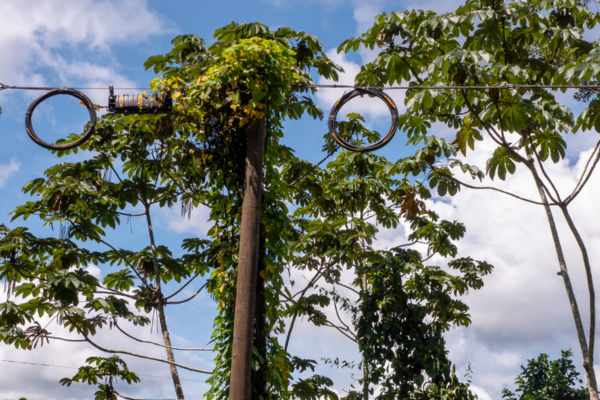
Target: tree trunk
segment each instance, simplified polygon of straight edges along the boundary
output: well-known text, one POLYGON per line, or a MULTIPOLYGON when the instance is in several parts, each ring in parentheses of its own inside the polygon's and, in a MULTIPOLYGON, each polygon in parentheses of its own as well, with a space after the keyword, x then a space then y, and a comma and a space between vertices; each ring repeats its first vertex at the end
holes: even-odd
POLYGON ((265 118, 261 118, 255 129, 249 131, 246 155, 246 175, 241 220, 239 254, 233 334, 232 356, 229 395, 230 400, 249 400, 251 385, 251 369, 255 303, 256 299, 256 282, 259 247, 262 184, 265 135, 265 118))
MULTIPOLYGON (((158 260, 157 251, 155 241, 150 213, 150 206, 145 203, 145 210, 151 245, 155 275, 156 291, 158 302, 159 303, 157 307, 163 340, 166 347, 167 357, 170 362, 175 362, 175 359, 173 351, 164 311, 163 298, 161 290, 160 271, 160 266, 158 260)), ((183 400, 184 396, 176 365, 170 364, 170 369, 177 397, 178 400, 183 400)))
MULTIPOLYGON (((163 305, 161 301, 161 304, 157 307, 163 340, 166 347, 167 357, 170 362, 175 362, 175 360, 169 333, 167 325, 163 305)), ((171 374, 178 400, 183 400, 184 396, 177 368, 175 365, 171 364, 169 365, 171 374)))
MULTIPOLYGON (((557 274, 562 276, 565 287, 571 307, 580 346, 583 358, 590 398, 592 400, 599 400, 596 385, 595 376, 592 365, 590 369, 587 365, 589 358, 589 352, 584 330, 580 314, 569 275, 560 240, 553 215, 547 200, 544 188, 532 164, 528 165, 538 189, 546 213, 559 263, 560 270, 557 274)), ((531 157, 528 152, 529 161, 531 161, 531 157)))
POLYGON ((593 368, 595 340, 595 293, 592 273, 589 259, 586 247, 569 213, 566 205, 561 205, 561 209, 570 229, 572 232, 577 242, 581 252, 585 268, 588 287, 590 307, 590 323, 589 336, 588 359, 584 361, 584 368, 585 368, 589 378, 590 385, 596 393, 594 399, 598 399, 597 380, 596 382, 595 372, 593 368))

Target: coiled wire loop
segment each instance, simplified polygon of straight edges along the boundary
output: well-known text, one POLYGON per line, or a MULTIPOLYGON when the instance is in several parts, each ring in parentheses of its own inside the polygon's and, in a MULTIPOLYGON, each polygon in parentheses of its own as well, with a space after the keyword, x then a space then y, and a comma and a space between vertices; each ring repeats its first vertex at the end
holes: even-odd
POLYGON ((85 142, 91 135, 94 131, 96 123, 96 113, 93 103, 84 94, 72 89, 64 88, 62 89, 56 89, 46 92, 34 100, 30 105, 26 113, 25 122, 26 130, 30 138, 40 146, 50 150, 64 150, 76 147, 85 142), (90 117, 88 127, 84 135, 76 141, 66 144, 47 143, 39 138, 33 128, 31 120, 34 111, 39 104, 50 97, 63 94, 72 96, 80 100, 87 107, 90 117))
POLYGON ((343 95, 335 104, 330 113, 328 124, 329 131, 334 140, 342 147, 348 150, 359 152, 370 152, 382 148, 392 139, 396 132, 398 127, 398 110, 393 100, 381 90, 366 88, 356 88, 356 89, 343 95), (384 101, 389 109, 392 117, 390 129, 385 137, 377 142, 369 145, 359 146, 346 142, 337 131, 335 126, 337 114, 346 103, 355 97, 365 95, 365 94, 377 97, 384 101))

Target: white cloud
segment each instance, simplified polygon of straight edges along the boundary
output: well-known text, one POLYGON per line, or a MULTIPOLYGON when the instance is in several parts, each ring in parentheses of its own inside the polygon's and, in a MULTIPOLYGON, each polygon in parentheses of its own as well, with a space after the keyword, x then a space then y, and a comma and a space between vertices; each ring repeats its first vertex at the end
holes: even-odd
POLYGON ((176 205, 170 208, 161 208, 158 212, 160 223, 171 231, 179 234, 184 233, 191 233, 196 235, 199 237, 205 237, 208 231, 214 224, 209 221, 210 209, 202 205, 193 209, 189 218, 181 214, 181 205, 176 205))
MULTIPOLYGON (((147 40, 150 36, 174 32, 172 25, 156 12, 149 10, 146 0, 104 1, 83 0, 75 2, 64 0, 47 1, 39 0, 24 2, 16 0, 6 0, 0 3, 0 15, 4 16, 0 31, 0 51, 3 55, 4 62, 0 66, 0 75, 3 83, 14 85, 43 86, 48 85, 83 86, 133 85, 132 81, 118 73, 119 63, 112 54, 112 46, 123 44, 134 44, 147 40)), ((92 100, 105 102, 106 93, 91 93, 92 100)))
POLYGON ((101 279, 102 277, 102 272, 100 268, 99 268, 95 265, 90 263, 85 269, 88 273, 98 279, 101 279))
POLYGON ((20 168, 20 164, 16 158, 12 158, 8 164, 0 164, 0 188, 3 188, 8 180, 14 173, 18 172, 20 168))
POLYGON ((473 385, 470 387, 472 392, 477 395, 479 400, 492 400, 492 397, 483 389, 477 386, 473 385))

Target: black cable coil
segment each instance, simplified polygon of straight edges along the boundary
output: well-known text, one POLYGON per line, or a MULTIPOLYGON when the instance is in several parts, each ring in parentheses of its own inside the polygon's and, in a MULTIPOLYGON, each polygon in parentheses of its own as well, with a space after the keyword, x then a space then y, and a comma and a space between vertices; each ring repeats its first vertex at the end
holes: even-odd
POLYGON ((381 90, 366 88, 358 88, 350 92, 344 94, 335 104, 330 113, 328 124, 329 131, 334 140, 342 147, 349 150, 359 152, 370 152, 384 147, 394 136, 398 127, 398 111, 394 101, 381 90), (357 146, 345 141, 337 131, 335 126, 337 114, 346 103, 355 97, 365 95, 376 96, 385 102, 389 109, 392 117, 390 130, 384 138, 373 144, 362 146, 357 146))
POLYGON ((119 95, 115 96, 113 87, 110 85, 109 90, 110 92, 108 102, 108 112, 114 114, 134 115, 143 114, 172 114, 172 97, 168 94, 162 95, 157 93, 133 95, 119 95))
POLYGON ((78 146, 87 140, 94 131, 96 123, 96 114, 94 106, 90 100, 82 93, 72 89, 62 88, 64 89, 54 89, 43 94, 34 100, 30 105, 26 113, 25 122, 26 130, 30 138, 40 146, 50 150, 64 150, 73 148, 78 146), (90 120, 86 131, 84 135, 76 141, 66 144, 47 143, 40 139, 33 128, 31 120, 34 111, 39 104, 50 97, 63 94, 72 96, 80 100, 87 108, 90 116, 90 120))

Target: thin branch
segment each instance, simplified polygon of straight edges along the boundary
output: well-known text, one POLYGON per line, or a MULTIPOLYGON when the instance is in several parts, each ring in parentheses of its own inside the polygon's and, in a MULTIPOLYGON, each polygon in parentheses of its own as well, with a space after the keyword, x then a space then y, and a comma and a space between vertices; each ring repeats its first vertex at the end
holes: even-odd
POLYGON ((162 345, 162 344, 150 341, 147 341, 139 339, 131 335, 126 332, 118 325, 116 321, 114 321, 114 324, 117 328, 120 331, 126 336, 132 339, 141 343, 146 343, 165 348, 170 348, 174 350, 189 351, 214 351, 214 349, 212 348, 182 348, 162 345))
POLYGON ((325 326, 331 327, 336 329, 345 336, 351 340, 356 343, 357 341, 355 337, 354 338, 345 333, 343 329, 342 329, 336 325, 333 324, 328 321, 328 324, 325 324, 325 326))
MULTIPOLYGON (((109 247, 118 254, 127 266, 131 268, 131 269, 144 284, 148 288, 152 291, 158 291, 148 284, 146 278, 140 275, 136 268, 131 265, 123 255, 122 253, 109 243, 101 238, 97 238, 98 241, 109 247)), ((74 228, 80 232, 81 234, 85 235, 85 233, 78 229, 77 224, 70 220, 69 220, 74 228)))
POLYGON ((592 153, 586 162, 585 166, 577 183, 573 191, 573 193, 578 189, 582 182, 585 176, 588 169, 590 163, 593 158, 594 155, 598 149, 600 145, 600 141, 599 141, 594 148, 594 149, 592 153))
POLYGON ((293 186, 296 183, 307 176, 320 165, 332 155, 334 154, 334 153, 339 147, 338 145, 334 151, 334 152, 331 152, 324 158, 318 163, 315 165, 307 172, 292 182, 287 185, 289 187, 293 186))
POLYGON ((397 246, 394 247, 396 248, 407 247, 416 244, 424 244, 428 245, 429 243, 416 240, 413 242, 397 246))
POLYGON ((130 214, 117 211, 115 211, 117 214, 130 217, 144 216, 146 214, 144 213, 130 214))
POLYGON ((123 395, 116 391, 113 386, 112 390, 116 395, 126 400, 144 400, 146 399, 141 399, 131 398, 123 395))
POLYGON ((181 186, 175 178, 169 173, 168 169, 163 167, 162 169, 164 174, 166 174, 171 180, 173 182, 180 188, 182 192, 186 194, 194 200, 195 200, 199 203, 207 207, 210 207, 207 203, 197 198, 194 193, 187 189, 182 187, 181 186))
POLYGON ((200 275, 200 272, 199 272, 196 274, 187 282, 178 290, 169 296, 164 298, 167 300, 175 296, 179 293, 193 281, 196 277, 200 275))
MULTIPOLYGON (((446 175, 447 177, 463 186, 471 189, 484 190, 491 190, 499 192, 513 197, 523 201, 538 205, 545 205, 543 203, 528 199, 522 197, 514 194, 494 187, 484 186, 475 186, 467 184, 459 180, 453 176, 446 175)), ((554 203, 548 204, 552 206, 558 205, 554 203)))
POLYGON ((402 59, 404 62, 409 68, 413 74, 416 79, 417 79, 422 85, 423 81, 418 75, 419 75, 410 64, 406 59, 406 57, 402 57, 402 59))
POLYGON ((342 320, 337 307, 337 303, 334 299, 334 306, 338 319, 347 330, 350 330, 349 326, 342 320))
MULTIPOLYGON (((579 194, 583 188, 587 183, 600 158, 600 151, 598 151, 596 155, 596 157, 592 166, 583 183, 579 184, 576 186, 577 189, 569 196, 565 200, 565 204, 568 205, 579 194)), ((600 141, 596 147, 597 150, 600 143, 600 141)), ((588 164, 589 162, 592 158, 591 156, 589 160, 588 158, 588 164)), ((581 178, 580 177, 580 182, 583 177, 583 173, 581 178)), ((586 163, 586 168, 583 170, 587 169, 587 164, 586 163)))
MULTIPOLYGON (((294 312, 291 323, 290 322, 290 327, 287 333, 285 342, 284 351, 288 351, 287 350, 291 336, 298 314, 299 303, 302 299, 309 288, 313 286, 316 281, 322 276, 323 268, 322 263, 321 266, 313 278, 309 282, 309 284, 305 287, 303 291, 299 292, 291 298, 288 297, 288 299, 295 304, 297 308, 294 312), (292 299, 299 293, 301 293, 299 300, 297 302, 292 299)), ((282 292, 281 296, 287 297, 282 292)))
POLYGON ((52 336, 45 336, 49 339, 54 339, 69 342, 86 342, 86 340, 84 339, 70 339, 58 337, 52 336))
POLYGON ((207 285, 209 283, 207 282, 194 294, 192 296, 185 300, 179 301, 168 301, 170 302, 165 301, 165 304, 181 304, 189 301, 196 297, 207 285))
POLYGON ((360 293, 351 287, 348 286, 338 282, 336 284, 341 286, 352 291, 358 295, 360 295, 360 293))
POLYGON ((115 291, 110 290, 112 289, 105 288, 99 285, 99 286, 110 291, 103 292, 105 291, 95 291, 92 293, 99 294, 103 294, 116 295, 126 297, 133 299, 137 301, 144 301, 150 304, 157 304, 157 302, 153 302, 134 296, 119 292, 115 291))
POLYGON ((554 199, 550 193, 548 193, 548 194, 553 201, 557 203, 562 203, 562 201, 559 193, 553 182, 550 178, 545 169, 542 163, 539 155, 536 148, 535 147, 532 142, 530 133, 528 134, 530 141, 531 147, 534 152, 535 156, 536 154, 536 159, 544 176, 550 184, 554 191, 556 195, 557 200, 554 200, 554 199))
POLYGON ((118 173, 113 166, 112 163, 110 164, 109 165, 111 169, 115 174, 121 183, 123 182, 118 173))
MULTIPOLYGON (((199 272, 193 277, 178 290, 171 295, 167 297, 165 297, 165 301, 173 297, 179 293, 188 285, 198 276, 200 275, 200 272, 199 272)), ((218 256, 219 252, 223 247, 222 243, 215 253, 213 257, 209 259, 208 263, 211 263, 218 256)), ((172 304, 174 303, 169 303, 172 304)))
POLYGON ((173 362, 166 360, 134 353, 126 351, 118 350, 110 350, 102 347, 95 343, 84 333, 78 329, 78 332, 84 336, 86 341, 99 350, 107 353, 114 354, 123 354, 145 359, 156 361, 172 365, 195 372, 208 374, 212 376, 212 371, 202 370, 196 369, 189 367, 173 362))
POLYGON ((479 114, 473 107, 468 100, 468 97, 463 89, 461 92, 469 110, 474 114, 477 119, 482 125, 494 142, 501 146, 502 146, 501 138, 491 124, 484 122, 479 115, 479 114))

